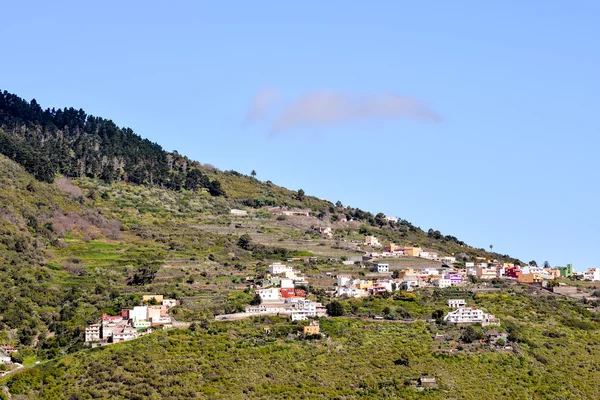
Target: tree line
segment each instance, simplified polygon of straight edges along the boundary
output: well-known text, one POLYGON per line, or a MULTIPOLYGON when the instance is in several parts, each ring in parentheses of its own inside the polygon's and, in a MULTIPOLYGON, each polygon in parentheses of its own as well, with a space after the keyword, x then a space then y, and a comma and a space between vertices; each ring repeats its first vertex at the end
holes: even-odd
POLYGON ((0 152, 20 164, 40 181, 52 182, 57 173, 69 177, 88 177, 100 179, 108 183, 119 180, 137 184, 158 185, 174 190, 186 189, 191 190, 206 189, 212 196, 220 196, 226 194, 217 179, 210 180, 199 168, 200 164, 174 152, 167 152, 159 145, 141 137, 128 128, 118 127, 113 121, 86 114, 84 110, 71 108, 57 109, 42 109, 35 99, 30 102, 6 91, 0 91, 0 152))

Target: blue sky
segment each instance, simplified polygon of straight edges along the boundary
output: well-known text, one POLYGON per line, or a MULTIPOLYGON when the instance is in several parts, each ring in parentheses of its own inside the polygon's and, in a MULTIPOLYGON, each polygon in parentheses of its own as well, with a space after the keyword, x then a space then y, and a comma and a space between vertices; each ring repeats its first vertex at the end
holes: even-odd
POLYGON ((0 88, 37 101, 45 107, 73 106, 131 128, 141 135, 202 162, 248 174, 254 168, 261 179, 349 205, 404 218, 426 230, 432 227, 481 248, 494 244, 494 250, 521 258, 560 265, 572 262, 577 270, 600 265, 594 251, 598 244, 600 217, 596 199, 600 193, 598 148, 600 93, 599 3, 530 1, 388 2, 238 2, 103 2, 97 6, 82 2, 40 2, 24 1, 0 4, 2 45, 0 88), (383 96, 395 96, 439 116, 439 121, 396 109, 391 116, 377 111, 362 119, 355 108, 325 103, 340 115, 325 120, 313 117, 322 103, 310 103, 323 92, 371 105, 383 96), (267 88, 277 96, 263 120, 247 119, 252 100, 267 88), (272 127, 291 113, 301 120, 274 135, 272 127), (308 115, 298 110, 298 98, 313 105, 308 115))

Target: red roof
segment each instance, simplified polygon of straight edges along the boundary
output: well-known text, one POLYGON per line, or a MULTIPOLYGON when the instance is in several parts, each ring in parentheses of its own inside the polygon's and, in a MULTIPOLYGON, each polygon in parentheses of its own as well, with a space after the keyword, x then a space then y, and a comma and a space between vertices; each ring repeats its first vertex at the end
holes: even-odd
POLYGON ((102 320, 105 321, 119 321, 123 319, 123 316, 111 316, 107 314, 102 314, 102 320))

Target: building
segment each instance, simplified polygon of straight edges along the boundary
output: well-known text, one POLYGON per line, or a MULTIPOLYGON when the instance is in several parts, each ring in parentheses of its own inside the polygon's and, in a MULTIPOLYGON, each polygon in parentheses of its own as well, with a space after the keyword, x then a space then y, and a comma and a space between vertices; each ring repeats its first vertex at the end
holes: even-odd
POLYGON ((260 289, 255 292, 260 296, 261 300, 261 302, 268 301, 278 301, 281 299, 280 290, 277 288, 270 288, 266 289, 260 289))
POLYGON ((475 263, 473 262, 465 262, 465 267, 475 267, 475 263))
POLYGON ((351 283, 352 277, 348 275, 338 275, 337 278, 337 286, 340 287, 349 285, 351 283))
POLYGON ((558 267, 554 268, 556 269, 560 272, 560 276, 563 277, 567 278, 573 276, 573 269, 572 264, 567 264, 567 266, 565 267, 558 267))
POLYGON ((118 322, 103 322, 101 326, 101 330, 100 337, 101 340, 106 341, 112 337, 114 330, 127 324, 127 322, 123 320, 124 321, 118 322))
POLYGON ((456 263, 456 258, 454 257, 449 256, 445 256, 441 258, 441 261, 446 264, 451 265, 455 263, 456 263))
POLYGON ((398 253, 403 252, 403 247, 395 244, 393 243, 389 243, 384 246, 384 250, 385 252, 394 253, 398 253))
POLYGON ((310 215, 309 211, 300 209, 297 209, 289 210, 285 208, 279 207, 275 207, 270 210, 273 214, 277 215, 296 216, 308 217, 310 215))
POLYGON ((303 333, 306 335, 318 335, 320 332, 320 327, 318 322, 316 321, 311 321, 311 322, 308 326, 304 326, 303 329, 303 333))
POLYGON ((284 288, 294 288, 294 281, 291 279, 281 279, 280 283, 280 287, 283 289, 284 288))
POLYGON ((292 312, 291 316, 291 320, 294 321, 307 320, 308 318, 305 314, 298 312, 292 312))
POLYGON ((485 280, 490 280, 497 277, 497 271, 495 267, 479 266, 477 267, 476 268, 476 275, 478 279, 485 280))
POLYGON ((148 308, 146 320, 157 320, 161 318, 162 317, 167 315, 167 311, 166 306, 165 306, 159 305, 161 306, 149 306, 148 308))
POLYGON ((505 268, 504 275, 506 277, 513 278, 517 279, 522 273, 522 272, 518 266, 514 266, 516 267, 509 268, 505 268))
POLYGON ((333 232, 331 227, 324 227, 326 228, 316 226, 312 228, 314 229, 312 230, 318 231, 323 237, 331 239, 332 237, 333 239, 333 232))
POLYGON ((463 299, 449 299, 447 303, 450 308, 458 308, 463 307, 466 305, 466 301, 463 299))
MULTIPOLYGON (((129 310, 129 319, 134 320, 146 320, 148 317, 148 306, 134 306, 132 310, 129 310)), ((161 301, 162 303, 162 298, 161 301)))
POLYGON ((517 277, 517 282, 529 284, 530 283, 537 283, 542 282, 543 278, 542 280, 541 274, 537 273, 528 273, 526 274, 524 273, 517 277))
MULTIPOLYGON (((145 329, 148 328, 152 326, 152 322, 149 320, 133 319, 132 322, 132 326, 137 330, 145 329)), ((120 327, 114 331, 113 330, 113 335, 114 337, 114 332, 119 331, 117 330, 122 329, 122 327, 120 327)))
POLYGON ((461 307, 447 314, 443 320, 449 323, 464 324, 480 323, 484 326, 489 325, 496 325, 500 322, 491 314, 484 313, 483 310, 472 307, 461 307))
POLYGON ((102 322, 102 324, 114 323, 118 323, 124 320, 122 315, 116 316, 111 316, 107 314, 103 313, 101 318, 102 322))
POLYGON ((294 269, 290 266, 289 266, 279 263, 276 263, 269 265, 269 273, 274 274, 281 274, 292 271, 294 269))
POLYGON ((398 218, 394 217, 390 217, 386 216, 385 219, 386 221, 396 223, 398 222, 398 218))
POLYGON ((176 306, 178 305, 178 301, 174 299, 163 299, 162 304, 162 305, 168 307, 166 308, 171 308, 176 306))
POLYGON ((260 304, 258 305, 251 305, 246 307, 245 310, 246 313, 259 313, 263 314, 276 315, 285 312, 284 304, 260 304))
POLYGON ((419 256, 419 252, 420 253, 423 251, 422 248, 413 246, 405 246, 404 249, 404 254, 408 256, 417 257, 419 256))
POLYGON ((85 335, 85 342, 89 342, 100 341, 101 337, 101 325, 99 324, 93 324, 86 327, 85 330, 84 337, 85 335))
POLYGON ((546 268, 544 268, 544 271, 553 278, 550 279, 555 279, 560 278, 560 271, 556 269, 546 268))
POLYGON ((230 214, 238 216, 245 216, 249 213, 245 210, 235 209, 231 209, 230 212, 230 214))
POLYGON ((452 286, 462 285, 463 278, 462 274, 461 274, 457 272, 447 272, 445 275, 445 279, 449 279, 452 286))
POLYGON ((426 388, 435 388, 436 386, 436 378, 434 377, 422 377, 420 378, 419 379, 419 383, 421 387, 426 388))
POLYGON ((10 355, 12 353, 17 352, 17 349, 13 346, 1 346, 0 349, 2 351, 5 353, 10 355))
POLYGON ((376 247, 380 247, 382 246, 381 244, 375 236, 365 236, 364 244, 368 246, 376 247))
POLYGON ((373 269, 374 272, 382 273, 386 273, 389 272, 389 264, 377 263, 378 264, 374 264, 373 269))
POLYGON ((0 364, 4 364, 11 363, 11 358, 8 354, 1 350, 0 351, 0 364))
POLYGON ((600 268, 590 268, 585 272, 583 274, 583 279, 585 280, 596 281, 600 281, 600 268))
POLYGON ((452 284, 451 280, 449 279, 441 278, 437 278, 432 280, 432 284, 437 287, 442 288, 446 288, 451 286, 452 284))
POLYGON ((126 325, 117 329, 113 332, 112 341, 114 343, 118 342, 122 342, 134 339, 138 337, 138 335, 137 330, 130 326, 126 325))
POLYGON ((160 316, 162 317, 154 318, 153 318, 150 320, 151 326, 162 325, 171 324, 172 320, 170 316, 160 316))
POLYGON ((423 268, 422 270, 421 268, 419 275, 424 276, 437 276, 441 273, 440 272, 438 269, 432 268, 423 268))

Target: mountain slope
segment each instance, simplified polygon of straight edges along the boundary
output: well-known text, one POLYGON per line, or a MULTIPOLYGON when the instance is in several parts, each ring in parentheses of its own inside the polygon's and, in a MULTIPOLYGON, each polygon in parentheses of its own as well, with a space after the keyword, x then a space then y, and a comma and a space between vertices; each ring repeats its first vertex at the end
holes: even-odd
MULTIPOLYGON (((232 171, 222 171, 171 153, 110 122, 72 109, 43 111, 35 101, 27 102, 5 92, 0 97, 0 151, 8 156, 0 156, 0 276, 4 290, 0 291, 0 344, 20 345, 41 359, 80 349, 83 327, 104 312, 115 313, 126 305, 135 304, 141 293, 158 292, 183 300, 179 318, 195 319, 239 310, 253 298, 243 281, 248 276, 263 277, 269 262, 300 256, 315 256, 317 261, 300 260, 296 266, 310 278, 313 292, 322 295, 330 284, 323 276, 325 271, 336 273, 358 273, 355 267, 343 265, 338 260, 362 254, 357 248, 366 234, 374 234, 383 242, 418 245, 444 254, 457 256, 458 262, 480 256, 508 261, 513 259, 473 248, 451 236, 444 236, 432 230, 425 232, 407 221, 387 222, 385 216, 330 202, 232 171), (302 217, 273 215, 269 209, 276 206, 306 210, 311 215, 302 217), (313 227, 333 227, 333 238, 323 238, 313 227), (233 208, 243 208, 249 212, 247 217, 232 216, 228 211, 233 208), (240 248, 238 241, 243 234, 250 238, 250 244, 240 248), (107 164, 116 174, 105 175, 102 170, 107 164)), ((421 259, 408 259, 411 264, 423 263, 421 259)))

